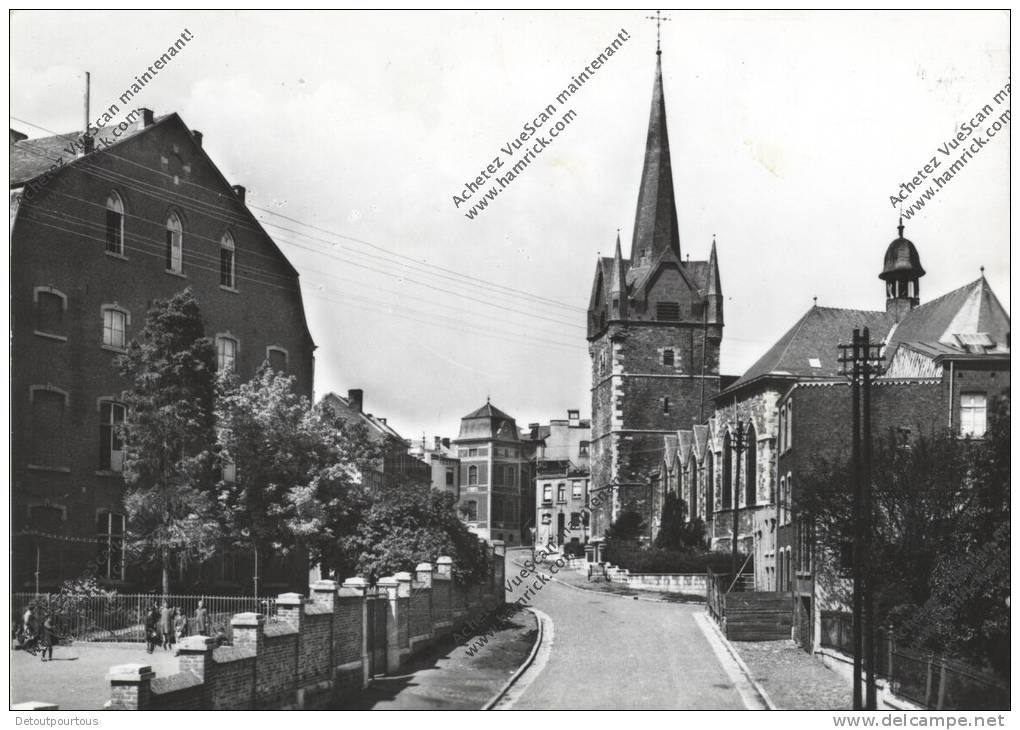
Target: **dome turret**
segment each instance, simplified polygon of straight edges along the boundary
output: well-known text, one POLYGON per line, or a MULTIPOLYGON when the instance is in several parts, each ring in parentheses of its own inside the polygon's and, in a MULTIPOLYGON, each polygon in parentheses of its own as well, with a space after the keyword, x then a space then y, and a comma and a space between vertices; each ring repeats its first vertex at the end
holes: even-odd
POLYGON ((883 270, 878 277, 886 282, 887 311, 896 311, 900 317, 919 304, 919 278, 926 273, 921 264, 919 255, 914 244, 904 237, 904 226, 901 216, 898 227, 898 237, 890 243, 885 254, 883 270))

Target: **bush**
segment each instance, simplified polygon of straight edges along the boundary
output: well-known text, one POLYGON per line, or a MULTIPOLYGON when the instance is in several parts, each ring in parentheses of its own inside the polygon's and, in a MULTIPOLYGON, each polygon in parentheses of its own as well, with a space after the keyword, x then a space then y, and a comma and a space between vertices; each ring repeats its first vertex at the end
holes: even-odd
MULTIPOLYGON (((709 568, 716 573, 727 574, 732 571, 732 557, 730 553, 714 552, 696 552, 656 548, 642 549, 632 543, 611 541, 607 541, 606 554, 606 561, 635 573, 705 574, 709 568)), ((745 572, 753 570, 753 559, 744 568, 745 572)), ((738 563, 742 565, 747 555, 738 554, 738 563)))
POLYGON ((579 542, 572 542, 574 541, 564 544, 563 549, 564 555, 571 557, 576 557, 580 558, 585 556, 585 546, 579 542))

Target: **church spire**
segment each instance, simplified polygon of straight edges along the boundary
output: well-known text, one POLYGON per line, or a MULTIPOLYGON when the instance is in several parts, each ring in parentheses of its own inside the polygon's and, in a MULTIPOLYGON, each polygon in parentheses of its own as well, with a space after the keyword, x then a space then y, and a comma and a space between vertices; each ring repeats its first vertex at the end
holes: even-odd
POLYGON ((721 282, 720 278, 715 237, 713 238, 708 265, 708 281, 706 293, 707 306, 706 321, 709 324, 723 325, 723 302, 721 282))
POLYGON ((661 55, 657 55, 653 92, 644 163, 639 193, 631 254, 632 265, 641 265, 652 261, 666 249, 671 250, 678 260, 681 258, 668 137, 662 79, 661 55))
POLYGON ((615 319, 626 319, 628 311, 626 272, 623 261, 619 230, 617 230, 615 251, 609 295, 610 299, 610 318, 615 319))

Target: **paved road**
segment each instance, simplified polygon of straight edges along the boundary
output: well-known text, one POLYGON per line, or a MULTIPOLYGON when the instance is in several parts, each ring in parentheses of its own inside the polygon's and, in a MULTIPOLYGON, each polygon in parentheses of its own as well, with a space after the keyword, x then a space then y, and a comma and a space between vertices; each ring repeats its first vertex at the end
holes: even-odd
MULTIPOLYGON (((541 655, 535 670, 526 675, 527 686, 512 703, 512 709, 741 709, 747 707, 717 652, 694 619, 705 607, 695 604, 670 604, 628 599, 599 593, 582 591, 549 581, 533 597, 531 605, 548 615, 553 623, 553 641, 543 666, 541 655)), ((507 600, 514 600, 537 579, 533 577, 521 584, 507 600)), ((513 563, 508 560, 507 573, 512 575, 513 563)), ((548 568, 543 566, 540 571, 548 575, 548 568)))

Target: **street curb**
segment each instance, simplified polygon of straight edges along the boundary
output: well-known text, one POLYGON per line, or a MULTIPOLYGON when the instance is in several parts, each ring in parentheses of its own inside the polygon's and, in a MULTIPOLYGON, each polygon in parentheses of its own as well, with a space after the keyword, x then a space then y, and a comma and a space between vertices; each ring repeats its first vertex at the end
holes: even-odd
MULTIPOLYGON (((553 576, 549 576, 552 581, 576 591, 582 592, 586 592, 599 595, 606 595, 628 600, 637 600, 662 604, 683 604, 689 602, 672 601, 656 598, 641 596, 630 596, 608 591, 602 591, 573 585, 553 576)), ((519 563, 514 560, 513 562, 520 567, 528 567, 519 563)), ((543 564, 535 563, 536 567, 543 564)))
POLYGON ((535 610, 530 607, 526 609, 535 616, 538 627, 538 634, 531 651, 529 655, 510 678, 493 698, 480 709, 486 711, 492 710, 495 705, 504 698, 508 691, 512 688, 522 675, 533 663, 543 642, 544 636, 544 620, 537 614, 535 610))
MULTIPOLYGON (((756 693, 757 693, 766 706, 767 710, 779 710, 766 691, 756 679, 752 675, 750 670, 747 666, 731 643, 722 632, 714 620, 709 617, 702 615, 705 619, 705 623, 709 624, 716 637, 727 650, 756 693)), ((703 626, 703 622, 696 622, 703 626)))

